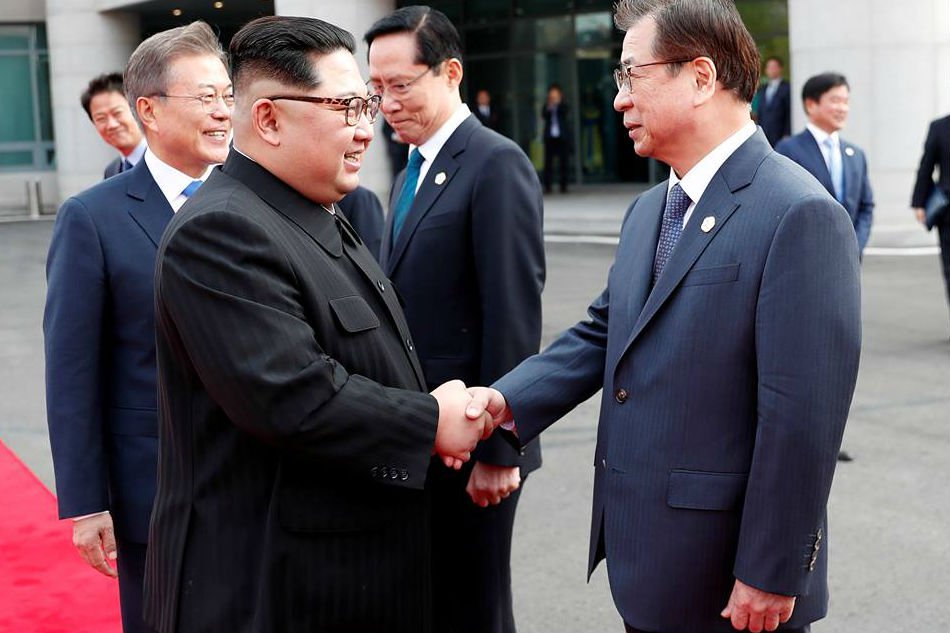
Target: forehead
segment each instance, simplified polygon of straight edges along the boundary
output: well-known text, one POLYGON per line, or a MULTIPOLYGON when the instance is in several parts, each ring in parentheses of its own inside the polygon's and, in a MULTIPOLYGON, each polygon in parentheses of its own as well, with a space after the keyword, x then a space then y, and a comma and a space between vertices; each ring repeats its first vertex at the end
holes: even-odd
POLYGON ((363 94, 367 91, 354 55, 343 48, 328 54, 313 57, 314 68, 321 83, 319 89, 323 93, 331 96, 335 94, 363 94))
POLYGON ((412 33, 404 32, 381 36, 375 39, 370 47, 369 56, 370 74, 387 74, 406 73, 414 71, 423 64, 416 63, 417 51, 415 37, 412 33))
POLYGON ((823 93, 820 97, 820 101, 839 101, 843 99, 847 99, 849 96, 849 90, 847 86, 843 85, 839 85, 832 88, 823 93))
POLYGON ((621 57, 621 61, 632 65, 649 62, 651 58, 656 28, 655 20, 650 16, 639 20, 630 27, 624 36, 621 57))
POLYGON ((218 57, 211 55, 193 55, 175 57, 168 66, 168 84, 191 88, 207 85, 212 86, 231 85, 227 70, 222 62, 218 57))
POLYGON ((124 95, 118 92, 112 91, 97 93, 90 101, 90 110, 94 113, 98 111, 107 111, 112 110, 118 107, 123 107, 128 108, 128 103, 124 95))

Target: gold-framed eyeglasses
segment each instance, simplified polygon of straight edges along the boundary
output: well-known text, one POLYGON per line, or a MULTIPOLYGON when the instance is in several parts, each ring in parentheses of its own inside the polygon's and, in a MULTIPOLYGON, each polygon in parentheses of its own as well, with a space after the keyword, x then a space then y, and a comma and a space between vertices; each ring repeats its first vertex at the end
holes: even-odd
POLYGON ((233 92, 226 92, 221 94, 210 92, 199 95, 174 95, 163 93, 157 93, 151 96, 156 96, 165 99, 169 98, 174 99, 186 99, 199 102, 202 106, 206 113, 213 113, 219 101, 223 103, 226 108, 230 110, 234 107, 235 99, 233 92))
POLYGON ((356 126, 364 113, 370 123, 375 123, 378 115, 382 98, 380 95, 371 95, 365 98, 358 96, 343 98, 314 97, 299 95, 275 95, 266 98, 272 101, 286 100, 336 106, 336 110, 345 112, 346 123, 350 126, 356 126))
POLYGON ((393 97, 402 98, 409 94, 414 84, 421 79, 428 73, 441 64, 440 62, 429 66, 419 74, 407 81, 389 84, 384 84, 380 82, 372 81, 367 82, 367 87, 370 92, 383 97, 387 93, 393 97))
POLYGON ((641 64, 633 65, 622 63, 615 67, 613 74, 614 80, 618 90, 622 90, 626 87, 627 91, 632 91, 634 78, 633 73, 634 69, 652 66, 686 63, 692 61, 692 59, 678 59, 674 60, 658 61, 641 64))

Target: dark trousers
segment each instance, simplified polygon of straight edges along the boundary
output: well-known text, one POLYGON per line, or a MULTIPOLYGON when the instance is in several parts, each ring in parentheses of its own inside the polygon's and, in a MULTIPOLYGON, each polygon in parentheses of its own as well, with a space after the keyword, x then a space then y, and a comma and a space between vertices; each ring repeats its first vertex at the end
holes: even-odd
POLYGON ((123 633, 153 633, 152 629, 145 624, 143 617, 143 583, 147 546, 143 544, 127 542, 121 539, 117 539, 117 564, 122 624, 123 633))
MULTIPOLYGON (((806 625, 806 626, 798 628, 784 628, 780 626, 778 630, 777 628, 778 633, 810 633, 810 625, 806 625)), ((649 633, 638 629, 637 629, 625 624, 625 629, 626 633, 649 633)))
POLYGON ((440 462, 432 461, 427 482, 432 498, 433 631, 440 633, 516 633, 512 604, 510 558, 513 525, 521 487, 498 505, 484 508, 475 505, 465 491, 473 463, 469 462, 459 471, 449 470, 440 462))
POLYGON ((569 146, 567 140, 562 137, 549 137, 544 139, 544 156, 543 183, 546 192, 550 192, 552 187, 553 165, 555 158, 558 160, 560 189, 563 192, 567 190, 569 157, 569 146))
POLYGON ((941 254, 943 276, 945 281, 948 304, 950 306, 950 210, 944 212, 943 216, 938 222, 936 226, 938 231, 941 254))

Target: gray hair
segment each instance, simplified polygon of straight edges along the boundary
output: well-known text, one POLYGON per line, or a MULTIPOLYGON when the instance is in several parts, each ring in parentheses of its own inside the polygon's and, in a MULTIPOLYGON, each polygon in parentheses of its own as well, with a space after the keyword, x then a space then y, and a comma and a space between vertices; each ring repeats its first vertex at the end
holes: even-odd
POLYGON ((132 54, 124 72, 124 83, 126 95, 137 120, 136 100, 140 97, 146 97, 165 92, 169 78, 168 70, 172 62, 180 57, 207 55, 217 57, 227 69, 228 58, 217 37, 209 25, 202 21, 196 21, 184 26, 174 28, 154 34, 142 42, 132 54))

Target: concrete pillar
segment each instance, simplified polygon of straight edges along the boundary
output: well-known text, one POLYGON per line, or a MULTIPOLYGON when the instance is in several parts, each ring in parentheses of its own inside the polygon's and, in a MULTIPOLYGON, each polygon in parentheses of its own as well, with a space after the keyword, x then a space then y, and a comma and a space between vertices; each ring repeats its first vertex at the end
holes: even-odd
POLYGON ((47 0, 47 27, 50 55, 50 78, 59 185, 58 202, 100 181, 105 165, 118 154, 101 140, 80 104, 80 95, 91 78, 103 72, 123 71, 129 56, 140 41, 138 14, 121 12, 99 12, 97 0, 47 0))
POLYGON ((950 4, 945 0, 907 0, 897 3, 890 0, 788 0, 789 31, 793 101, 793 128, 800 131, 805 122, 800 96, 802 86, 808 77, 824 71, 839 71, 847 77, 851 88, 851 111, 848 125, 841 135, 865 149, 869 157, 870 179, 876 202, 871 242, 905 243, 909 242, 932 243, 932 238, 918 229, 909 208, 911 192, 928 125, 931 120, 950 112, 950 4))
MULTIPOLYGON (((334 24, 351 32, 357 43, 356 57, 364 77, 368 79, 367 62, 367 49, 362 39, 363 35, 376 20, 386 15, 395 9, 395 2, 391 0, 351 0, 347 2, 326 2, 326 0, 275 0, 275 14, 280 15, 316 17, 334 24)), ((388 198, 391 185, 390 169, 381 130, 383 118, 380 114, 376 126, 376 135, 370 146, 367 158, 360 172, 360 184, 374 191, 382 200, 384 209, 388 209, 388 198)))

